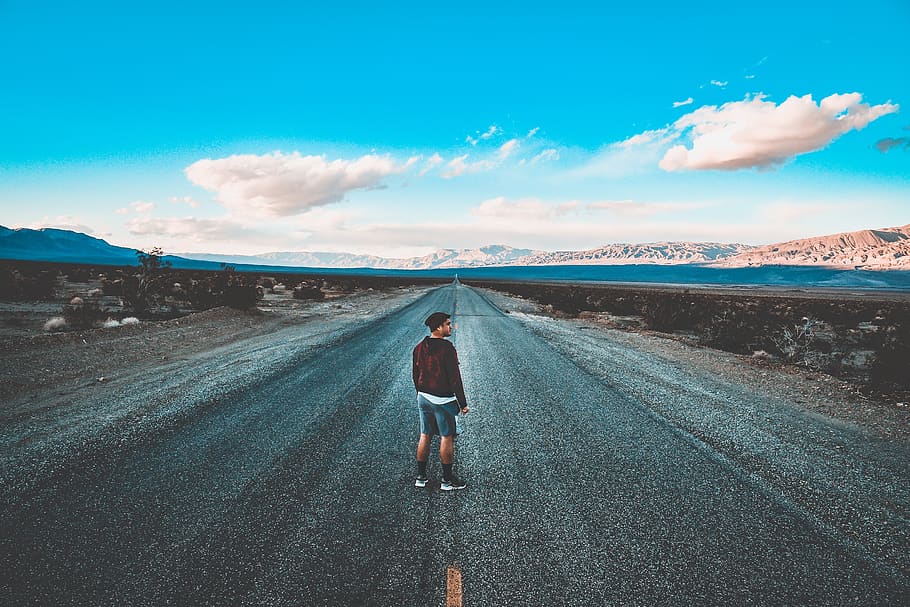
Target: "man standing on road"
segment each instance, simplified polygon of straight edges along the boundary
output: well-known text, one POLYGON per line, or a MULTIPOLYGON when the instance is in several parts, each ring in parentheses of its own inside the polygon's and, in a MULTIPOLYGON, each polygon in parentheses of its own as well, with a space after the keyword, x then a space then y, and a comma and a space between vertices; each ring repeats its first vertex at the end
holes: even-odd
POLYGON ((459 368, 459 363, 455 347, 445 339, 453 334, 450 315, 443 312, 434 312, 424 322, 431 331, 431 335, 426 337, 413 350, 412 376, 416 388, 420 422, 420 437, 416 453, 418 472, 415 487, 425 487, 428 480, 426 468, 432 439, 435 434, 440 434, 440 455, 443 471, 441 490, 448 491, 466 488, 466 483, 453 475, 454 451, 454 441, 456 430, 456 416, 460 410, 463 415, 469 413, 459 368))

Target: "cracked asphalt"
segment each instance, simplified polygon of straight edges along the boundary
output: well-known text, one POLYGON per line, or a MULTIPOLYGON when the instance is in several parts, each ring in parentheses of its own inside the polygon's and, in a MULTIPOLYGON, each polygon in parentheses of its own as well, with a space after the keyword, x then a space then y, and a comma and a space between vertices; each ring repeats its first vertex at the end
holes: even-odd
POLYGON ((906 605, 910 600, 908 547, 882 539, 908 535, 906 444, 871 451, 855 448, 855 471, 838 480, 844 499, 806 499, 830 493, 826 485, 800 492, 792 487, 820 482, 811 442, 840 431, 847 446, 856 441, 851 431, 815 417, 781 415, 768 424, 779 438, 790 424, 800 448, 769 447, 754 429, 766 421, 753 413, 761 396, 694 377, 678 391, 674 407, 671 370, 646 368, 648 357, 628 357, 567 334, 556 336, 494 306, 481 292, 453 283, 380 317, 300 350, 283 349, 283 364, 266 365, 256 374, 238 372, 249 360, 200 368, 199 382, 224 387, 193 392, 180 407, 128 432, 118 424, 83 448, 62 450, 53 465, 34 466, 5 456, 4 495, 0 507, 0 597, 8 605, 444 605, 447 567, 460 568, 464 605, 906 605), (471 411, 456 446, 456 471, 469 482, 465 491, 441 493, 435 444, 427 489, 413 487, 417 423, 409 353, 427 331, 421 321, 434 310, 454 312, 455 334, 471 411), (707 415, 710 399, 739 404, 707 415), (700 429, 692 424, 700 409, 710 422, 700 429), (661 399, 649 400, 649 382, 661 399), (843 511, 828 512, 835 500, 843 511), (869 533, 883 525, 892 532, 869 533))

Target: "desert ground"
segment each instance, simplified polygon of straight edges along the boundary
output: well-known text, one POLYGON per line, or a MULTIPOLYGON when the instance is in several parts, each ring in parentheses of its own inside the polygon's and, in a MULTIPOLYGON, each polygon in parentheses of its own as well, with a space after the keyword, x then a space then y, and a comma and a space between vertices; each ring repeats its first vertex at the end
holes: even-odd
MULTIPOLYGON (((541 301, 495 289, 455 284, 328 287, 318 299, 303 299, 273 286, 248 310, 225 307, 124 324, 130 311, 100 302, 118 322, 92 328, 45 331, 46 317, 98 288, 89 282, 63 286, 55 301, 33 305, 13 301, 5 308, 0 395, 0 568, 13 573, 0 586, 12 604, 80 602, 98 604, 440 604, 447 593, 447 572, 458 569, 471 604, 724 604, 900 604, 910 584, 907 513, 908 410, 893 392, 875 392, 857 374, 839 377, 774 357, 723 351, 703 345, 695 323, 685 331, 657 331, 647 323, 654 304, 641 315, 565 309, 564 292, 536 293, 541 301), (409 350, 426 333, 421 320, 436 308, 454 311, 456 344, 472 409, 458 443, 458 470, 469 478, 469 489, 452 496, 440 491, 435 463, 428 488, 415 490, 412 467, 415 430, 409 350)), ((613 297, 652 297, 625 290, 599 296, 594 308, 613 297)), ((875 318, 890 319, 886 305, 875 318)))
MULTIPOLYGON (((43 399, 43 395, 131 376, 165 376, 172 367, 250 340, 278 339, 283 328, 324 326, 325 330, 352 323, 367 322, 433 287, 354 288, 327 293, 323 301, 295 299, 291 291, 265 292, 255 309, 241 310, 224 306, 165 320, 141 320, 137 324, 78 330, 48 331, 44 327, 49 319, 61 316, 61 309, 74 297, 84 296, 100 287, 97 282, 64 282, 53 301, 0 301, 0 346, 4 352, 0 380, 0 400, 43 399)), ((515 286, 494 288, 481 288, 496 306, 533 324, 598 332, 633 348, 703 372, 769 392, 807 410, 866 426, 882 437, 910 438, 910 391, 869 389, 861 373, 832 374, 808 365, 793 364, 772 356, 730 352, 704 345, 691 331, 655 331, 640 314, 620 315, 581 309, 568 314, 557 304, 511 294, 515 286)), ((806 291, 751 288, 756 297, 783 299, 792 302, 840 301, 845 296, 836 290, 806 291)), ((851 294, 865 302, 907 305, 910 296, 904 292, 851 294)), ((668 297, 693 292, 690 288, 636 287, 636 291, 668 297)), ((707 290, 713 297, 742 296, 742 289, 720 288, 707 290)), ((115 297, 103 302, 115 317, 126 314, 115 297)), ((525 285, 525 292, 535 295, 541 287, 525 285)))

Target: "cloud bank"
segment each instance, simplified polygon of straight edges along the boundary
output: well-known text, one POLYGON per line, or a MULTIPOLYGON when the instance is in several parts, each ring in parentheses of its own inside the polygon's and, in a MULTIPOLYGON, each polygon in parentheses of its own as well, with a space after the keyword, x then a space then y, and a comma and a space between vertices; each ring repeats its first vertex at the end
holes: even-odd
POLYGON ((165 218, 137 217, 127 222, 126 227, 131 234, 141 236, 181 237, 196 242, 234 240, 241 240, 250 236, 257 231, 232 221, 220 218, 214 219, 202 219, 189 216, 179 218, 175 217, 165 218))
POLYGON ((470 209, 470 214, 475 217, 505 219, 540 220, 564 215, 578 208, 580 203, 576 201, 569 201, 557 204, 550 204, 535 198, 531 198, 512 200, 501 196, 486 200, 479 205, 470 209))
POLYGON ((380 188, 384 178, 405 171, 416 159, 400 164, 388 156, 367 155, 355 160, 340 159, 328 161, 325 156, 304 156, 296 152, 289 154, 275 153, 263 155, 234 155, 226 158, 200 160, 187 167, 183 172, 191 182, 217 194, 217 199, 230 209, 243 214, 261 214, 277 216, 287 216, 299 214, 311 208, 340 201, 352 190, 380 188))
POLYGON ((82 222, 81 219, 71 215, 60 215, 53 217, 45 216, 34 222, 21 226, 22 227, 33 229, 52 228, 80 232, 91 235, 100 235, 93 228, 82 222))
POLYGON ((691 137, 691 148, 681 144, 669 148, 659 163, 660 168, 669 171, 714 169, 731 170, 754 167, 763 168, 774 167, 797 155, 821 149, 850 130, 860 130, 879 117, 898 111, 899 106, 889 103, 872 106, 862 103, 862 95, 858 93, 829 95, 816 105, 810 94, 800 97, 792 96, 779 105, 764 100, 764 95, 718 106, 705 106, 683 116, 674 123, 670 129, 678 138, 691 137))

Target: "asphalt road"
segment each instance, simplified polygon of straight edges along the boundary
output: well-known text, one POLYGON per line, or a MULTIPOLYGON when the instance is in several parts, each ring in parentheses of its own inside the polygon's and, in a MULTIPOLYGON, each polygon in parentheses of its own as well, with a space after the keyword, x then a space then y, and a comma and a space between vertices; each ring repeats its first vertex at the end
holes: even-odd
POLYGON ((88 450, 4 499, 0 517, 0 600, 1 604, 196 605, 444 605, 456 571, 465 605, 906 605, 910 600, 908 577, 784 497, 751 479, 734 462, 590 372, 467 287, 452 284, 325 346, 301 355, 297 364, 206 401, 157 430, 130 436, 114 448, 88 450), (456 448, 457 470, 470 484, 462 492, 440 493, 438 455, 434 447, 427 489, 413 487, 417 423, 409 352, 426 332, 421 320, 436 309, 455 312, 455 335, 471 410, 456 448))

